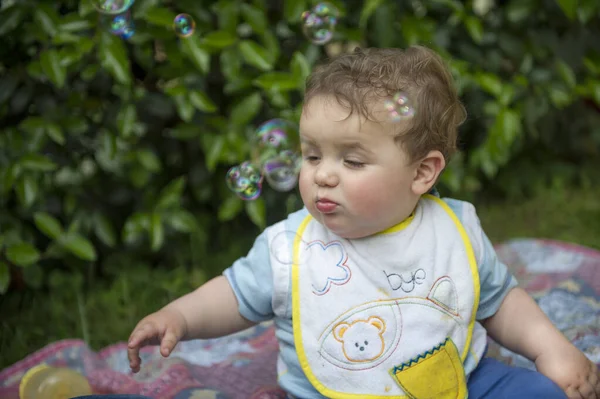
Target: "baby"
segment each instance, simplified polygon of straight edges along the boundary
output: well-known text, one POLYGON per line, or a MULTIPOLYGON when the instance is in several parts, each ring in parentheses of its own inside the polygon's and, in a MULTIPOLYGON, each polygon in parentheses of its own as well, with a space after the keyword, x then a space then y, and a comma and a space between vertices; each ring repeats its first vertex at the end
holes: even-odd
POLYGON ((240 331, 262 321, 273 319, 280 348, 277 367, 279 384, 293 398, 566 398, 600 398, 600 384, 597 367, 559 332, 498 259, 471 203, 439 197, 434 185, 456 148, 457 128, 466 118, 447 68, 439 56, 427 48, 415 46, 407 49, 360 49, 319 66, 308 79, 300 127, 302 158, 299 186, 304 208, 262 232, 247 256, 238 260, 221 275, 140 321, 129 338, 129 360, 132 371, 140 371, 139 349, 146 344, 160 344, 161 355, 168 356, 180 340, 217 337, 240 331), (509 366, 485 356, 487 334, 505 347, 534 361, 538 372, 509 366), (402 91, 416 112, 411 117, 392 122, 384 101, 402 91))

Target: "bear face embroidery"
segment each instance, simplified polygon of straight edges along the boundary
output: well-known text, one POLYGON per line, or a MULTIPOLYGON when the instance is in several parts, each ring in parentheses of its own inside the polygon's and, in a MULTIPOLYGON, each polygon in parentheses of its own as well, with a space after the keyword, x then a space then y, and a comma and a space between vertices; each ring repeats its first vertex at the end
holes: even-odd
POLYGON ((385 343, 382 335, 385 330, 385 323, 380 317, 373 316, 365 320, 357 320, 351 323, 342 322, 336 325, 333 330, 334 338, 338 341, 342 343, 342 349, 345 356, 350 362, 366 362, 376 360, 383 352, 385 347, 385 343))

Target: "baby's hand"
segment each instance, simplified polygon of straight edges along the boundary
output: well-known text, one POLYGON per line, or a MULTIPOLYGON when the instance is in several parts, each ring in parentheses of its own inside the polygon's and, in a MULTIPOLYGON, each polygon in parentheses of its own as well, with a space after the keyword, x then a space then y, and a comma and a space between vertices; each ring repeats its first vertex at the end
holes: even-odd
POLYGON ((562 388, 570 399, 595 399, 600 398, 600 376, 596 365, 592 362, 580 351, 576 347, 569 345, 564 348, 551 350, 544 353, 537 358, 535 362, 538 371, 550 378, 562 388))
POLYGON ((139 356, 139 352, 141 348, 147 345, 155 345, 160 344, 160 352, 165 357, 169 356, 176 345, 187 333, 187 324, 182 314, 177 310, 165 308, 155 313, 149 315, 140 321, 134 329, 130 336, 128 343, 128 356, 131 370, 135 373, 140 370, 141 360, 139 356))

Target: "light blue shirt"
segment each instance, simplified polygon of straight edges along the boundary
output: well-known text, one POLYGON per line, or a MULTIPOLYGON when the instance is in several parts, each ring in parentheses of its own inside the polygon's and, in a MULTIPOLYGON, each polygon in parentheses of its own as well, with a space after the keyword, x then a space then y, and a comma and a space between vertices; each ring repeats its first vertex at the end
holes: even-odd
MULTIPOLYGON (((279 375, 279 383, 281 387, 294 396, 301 398, 323 398, 308 381, 299 363, 294 345, 292 322, 291 317, 277 317, 273 310, 273 274, 270 263, 270 249, 266 231, 258 236, 247 256, 239 259, 223 273, 229 281, 238 300, 240 314, 249 320, 259 322, 273 319, 280 346, 280 357, 285 360, 288 371, 279 375)), ((495 314, 509 290, 517 285, 515 278, 510 274, 507 268, 497 257, 493 246, 481 227, 473 205, 467 202, 443 198, 462 223, 470 239, 478 266, 480 282, 480 301, 476 316, 476 320, 483 320, 495 314)), ((286 231, 296 232, 300 224, 309 212, 304 208, 289 215, 285 222, 286 231)), ((470 354, 465 361, 465 370, 468 375, 477 365, 478 361, 470 354)), ((287 301, 289 309, 286 314, 291 315, 291 299, 287 301)))

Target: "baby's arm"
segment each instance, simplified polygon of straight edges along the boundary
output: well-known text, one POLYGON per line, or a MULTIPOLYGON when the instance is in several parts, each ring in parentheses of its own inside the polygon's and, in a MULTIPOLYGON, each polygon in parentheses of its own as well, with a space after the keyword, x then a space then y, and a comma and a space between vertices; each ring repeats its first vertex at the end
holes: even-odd
POLYGON ((600 393, 600 381, 596 366, 580 351, 556 328, 530 296, 522 288, 513 288, 507 294, 497 312, 482 323, 490 336, 499 343, 512 351, 520 354, 535 362, 538 371, 555 381, 567 394, 571 398, 596 398, 600 393))
POLYGON ((228 281, 224 276, 217 276, 194 291, 168 304, 164 309, 172 309, 180 312, 184 318, 187 326, 186 333, 182 339, 204 339, 224 336, 247 328, 255 324, 241 316, 238 309, 238 302, 228 281))
POLYGON ((141 360, 139 356, 139 351, 144 345, 159 344, 162 356, 168 356, 179 341, 189 339, 218 337, 242 330, 256 324, 240 316, 237 299, 227 279, 222 275, 211 280, 194 291, 170 303, 157 312, 149 315, 140 321, 131 334, 128 344, 128 355, 131 369, 135 372, 139 371, 141 360))

